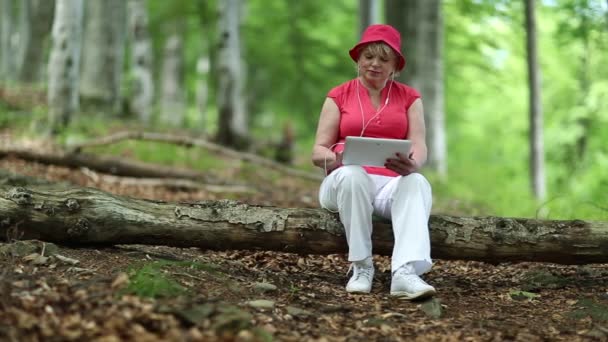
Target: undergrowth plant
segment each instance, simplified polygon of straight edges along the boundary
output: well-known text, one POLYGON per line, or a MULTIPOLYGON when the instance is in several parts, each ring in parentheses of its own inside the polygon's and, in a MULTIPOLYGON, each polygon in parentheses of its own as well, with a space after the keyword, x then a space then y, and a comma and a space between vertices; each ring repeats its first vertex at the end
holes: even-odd
POLYGON ((188 289, 182 286, 175 280, 176 270, 180 272, 186 272, 190 269, 203 270, 209 273, 218 273, 217 268, 212 265, 197 262, 179 261, 169 261, 164 260, 160 261, 155 261, 131 266, 127 271, 130 280, 128 285, 120 294, 133 294, 141 297, 158 298, 165 298, 188 294, 188 289))

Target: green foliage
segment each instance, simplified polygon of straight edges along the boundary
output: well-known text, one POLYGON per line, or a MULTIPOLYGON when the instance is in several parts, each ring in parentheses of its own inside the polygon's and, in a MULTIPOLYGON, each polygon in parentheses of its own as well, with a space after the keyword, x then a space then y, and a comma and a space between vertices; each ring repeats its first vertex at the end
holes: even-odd
POLYGON ((0 129, 4 129, 11 128, 15 126, 21 126, 29 122, 30 118, 29 116, 14 112, 11 111, 5 106, 0 103, 0 129))
POLYGON ((583 218, 605 220, 608 216, 605 194, 608 190, 607 180, 604 172, 608 156, 603 137, 607 136, 606 113, 608 109, 608 99, 606 95, 607 55, 600 52, 607 43, 606 27, 600 1, 567 0, 555 5, 537 5, 538 35, 545 123, 544 132, 546 171, 549 196, 546 202, 538 204, 530 194, 528 163, 529 154, 528 137, 527 75, 522 6, 510 1, 448 1, 444 3, 446 26, 445 70, 446 74, 446 114, 449 155, 449 183, 434 182, 434 190, 437 194, 471 203, 484 214, 508 216, 543 217, 556 219, 583 218), (585 19, 572 20, 573 13, 585 13, 585 19))
POLYGON ((527 291, 537 291, 545 289, 560 289, 565 287, 575 282, 575 281, 566 277, 562 275, 557 275, 553 274, 550 270, 542 269, 529 271, 525 274, 522 280, 522 290, 527 291))
POLYGON ((540 296, 540 295, 530 292, 523 291, 519 290, 514 290, 509 292, 509 294, 512 299, 517 300, 531 300, 535 299, 540 296))
POLYGON ((577 308, 568 314, 570 317, 577 320, 582 319, 589 317, 596 323, 603 323, 608 322, 608 306, 604 304, 599 303, 592 299, 588 298, 584 298, 579 300, 576 306, 577 308))
MULTIPOLYGON (((608 133, 608 56, 605 52, 608 41, 607 6, 604 0, 565 0, 536 2, 544 120, 544 140, 548 198, 541 204, 532 197, 529 184, 528 93, 523 6, 522 2, 509 0, 443 0, 445 93, 449 177, 446 182, 426 171, 433 184, 435 211, 462 214, 536 217, 558 219, 608 219, 608 205, 605 195, 608 191, 608 151, 605 141, 608 133)), ((328 1, 251 0, 246 2, 241 29, 244 60, 247 66, 247 100, 254 137, 264 141, 279 139, 282 125, 289 121, 295 129, 296 164, 303 169, 312 169, 310 158, 319 111, 327 91, 332 87, 354 77, 354 65, 346 52, 356 41, 359 28, 357 2, 348 0, 328 1)), ((181 0, 167 1, 149 0, 150 27, 154 48, 154 59, 157 81, 165 40, 176 31, 183 35, 186 76, 189 104, 187 115, 188 128, 199 133, 203 126, 211 136, 217 127, 217 110, 214 103, 217 73, 213 63, 217 48, 218 0, 181 0), (210 103, 204 123, 195 104, 196 61, 201 56, 209 56, 212 62, 209 77, 210 103)), ((141 160, 204 170, 228 167, 223 161, 201 150, 144 142, 126 142, 118 145, 98 148, 93 151, 131 156, 141 160)), ((129 127, 138 128, 125 120, 113 120, 88 114, 78 117, 60 136, 60 142, 75 142, 129 127)), ((0 100, 0 129, 17 127, 31 135, 38 134, 45 126, 45 109, 39 109, 26 113, 3 107, 0 100)), ((152 126, 152 130, 161 130, 165 127, 152 126)))
POLYGON ((149 264, 143 265, 132 269, 128 272, 130 280, 128 287, 123 292, 134 294, 138 296, 155 298, 162 297, 169 297, 183 294, 187 291, 174 280, 162 269, 165 263, 158 262, 154 262, 149 264))
POLYGON ((250 1, 247 5, 247 15, 242 32, 245 45, 245 54, 248 66, 248 80, 252 101, 251 108, 254 119, 263 115, 269 116, 277 122, 283 118, 294 122, 298 135, 308 135, 315 128, 319 111, 326 94, 331 88, 354 76, 354 65, 348 56, 348 49, 356 42, 357 12, 354 2, 345 0, 328 2, 319 0, 299 1, 277 0, 273 1, 250 1))
POLYGON ((259 327, 254 327, 252 330, 253 335, 254 335, 256 340, 258 341, 265 342, 270 342, 274 341, 273 335, 264 329, 259 327))
POLYGON ((130 280, 129 284, 123 291, 123 293, 128 293, 143 297, 159 298, 160 297, 169 297, 187 294, 187 289, 183 287, 173 279, 169 270, 180 269, 201 269, 208 272, 217 273, 216 267, 209 265, 193 262, 152 261, 154 262, 137 265, 130 267, 127 273, 130 280))
POLYGON ((96 147, 89 150, 91 152, 101 154, 120 155, 146 162, 169 166, 180 167, 203 171, 213 169, 223 169, 227 164, 221 159, 217 158, 210 154, 206 150, 199 148, 190 148, 168 144, 159 143, 144 141, 125 141, 113 145, 96 147))
POLYGON ((236 333, 242 330, 247 329, 252 327, 252 315, 248 312, 241 309, 235 306, 228 305, 219 307, 219 312, 215 318, 213 325, 213 328, 219 332, 227 332, 236 333))

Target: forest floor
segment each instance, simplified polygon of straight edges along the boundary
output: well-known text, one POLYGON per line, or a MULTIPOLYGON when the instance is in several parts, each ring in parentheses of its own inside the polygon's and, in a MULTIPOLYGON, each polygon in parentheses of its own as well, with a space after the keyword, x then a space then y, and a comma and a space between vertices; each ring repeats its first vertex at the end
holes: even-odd
MULTIPOLYGON (((0 246, 0 340, 16 341, 395 341, 567 341, 608 340, 608 265, 567 266, 545 263, 509 263, 489 264, 480 262, 436 260, 433 269, 423 277, 439 291, 435 298, 421 302, 405 301, 389 297, 390 275, 389 257, 374 256, 377 270, 371 295, 349 294, 344 291, 348 266, 345 255, 304 255, 252 250, 216 252, 192 248, 173 248, 162 246, 125 245, 103 248, 77 248, 34 241, 4 241, 0 246)), ((96 187, 119 195, 167 201, 193 201, 222 198, 222 194, 132 184, 108 183, 88 172, 6 158, 0 161, 0 169, 54 181, 65 181, 75 185, 96 187)), ((243 202, 284 207, 316 207, 317 184, 288 177, 271 177, 263 169, 250 168, 257 192, 237 197, 243 202)), ((434 213, 467 214, 444 208, 434 208, 434 213)), ((223 172, 216 175, 230 182, 236 173, 223 172)))

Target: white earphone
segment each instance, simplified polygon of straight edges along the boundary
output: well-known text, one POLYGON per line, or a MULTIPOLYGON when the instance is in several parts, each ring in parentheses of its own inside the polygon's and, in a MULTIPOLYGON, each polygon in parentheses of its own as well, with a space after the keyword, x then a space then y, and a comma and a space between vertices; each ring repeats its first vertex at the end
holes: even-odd
POLYGON ((361 82, 359 79, 359 66, 357 69, 357 97, 360 109, 362 120, 362 130, 360 136, 362 137, 367 127, 372 121, 375 118, 385 109, 389 102, 390 98, 390 94, 394 80, 394 71, 391 75, 391 81, 385 102, 383 106, 378 110, 374 116, 373 116, 365 123, 364 113, 360 96, 359 91, 359 83, 361 82))

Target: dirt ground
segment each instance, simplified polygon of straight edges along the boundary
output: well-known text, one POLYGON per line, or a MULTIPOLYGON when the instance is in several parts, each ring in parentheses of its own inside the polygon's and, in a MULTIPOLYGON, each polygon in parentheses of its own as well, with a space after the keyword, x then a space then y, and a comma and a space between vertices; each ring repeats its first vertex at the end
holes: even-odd
MULTIPOLYGON (((608 265, 567 266, 543 263, 501 263, 494 265, 477 262, 436 260, 433 269, 423 277, 439 291, 435 298, 422 302, 400 301, 389 296, 390 276, 389 257, 374 256, 377 270, 372 293, 368 295, 347 294, 344 290, 348 265, 344 255, 301 255, 262 251, 207 251, 196 248, 183 249, 160 246, 124 245, 107 248, 77 248, 34 241, 4 241, 0 246, 0 340, 13 341, 473 341, 608 341, 608 265)), ((86 171, 48 166, 10 158, 0 160, 0 169, 54 181, 65 181, 78 186, 92 186, 121 195, 170 201, 191 201, 222 198, 223 194, 109 182, 86 171)), ((316 184, 292 179, 265 179, 261 172, 256 193, 239 195, 238 199, 251 204, 265 204, 286 207, 316 207, 316 184)))

